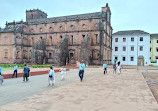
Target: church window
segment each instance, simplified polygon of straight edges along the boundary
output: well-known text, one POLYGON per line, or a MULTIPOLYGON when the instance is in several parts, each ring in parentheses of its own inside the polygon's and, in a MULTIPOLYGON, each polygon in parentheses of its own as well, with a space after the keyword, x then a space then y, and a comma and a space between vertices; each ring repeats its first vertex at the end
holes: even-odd
POLYGON ((41 27, 40 29, 41 33, 43 30, 41 27))
POLYGON ((60 30, 64 29, 62 28, 64 27, 60 26, 60 30))
POLYGON ((86 25, 84 24, 83 23, 82 28, 86 28, 86 25))

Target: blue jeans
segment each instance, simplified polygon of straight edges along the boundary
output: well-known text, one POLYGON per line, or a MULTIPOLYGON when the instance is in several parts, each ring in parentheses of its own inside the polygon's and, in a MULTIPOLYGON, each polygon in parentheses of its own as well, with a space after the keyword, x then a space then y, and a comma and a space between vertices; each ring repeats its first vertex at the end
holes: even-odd
POLYGON ((13 79, 14 76, 16 72, 16 79, 17 77, 17 70, 14 70, 14 72, 12 76, 13 79))
POLYGON ((79 70, 79 76, 81 80, 82 83, 84 72, 84 70, 79 70))
POLYGON ((104 76, 105 74, 106 72, 107 74, 107 68, 104 68, 104 76))

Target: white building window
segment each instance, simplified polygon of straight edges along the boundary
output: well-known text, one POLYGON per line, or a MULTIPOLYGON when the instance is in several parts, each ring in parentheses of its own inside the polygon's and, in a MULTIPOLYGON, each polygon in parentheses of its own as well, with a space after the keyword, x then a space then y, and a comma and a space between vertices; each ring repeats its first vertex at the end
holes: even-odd
POLYGON ((118 47, 115 47, 115 51, 118 51, 118 47))
POLYGON ((126 51, 126 47, 123 47, 123 51, 126 51))
POLYGON ((115 38, 115 42, 118 42, 118 38, 115 38))
POLYGON ((126 38, 123 38, 123 42, 126 42, 126 38))
POLYGON ((133 61, 134 61, 134 57, 131 57, 130 60, 133 61))
POLYGON ((134 51, 134 47, 132 45, 131 47, 131 51, 134 51))
POLYGON ((143 46, 140 46, 140 51, 143 51, 143 46))
POLYGON ((134 37, 131 37, 131 42, 134 42, 134 37))
POLYGON ((122 57, 122 60, 125 61, 126 61, 126 57, 122 57))
POLYGON ((158 39, 157 42, 158 44, 158 39))
POLYGON ((143 41, 143 37, 140 37, 140 41, 143 41))

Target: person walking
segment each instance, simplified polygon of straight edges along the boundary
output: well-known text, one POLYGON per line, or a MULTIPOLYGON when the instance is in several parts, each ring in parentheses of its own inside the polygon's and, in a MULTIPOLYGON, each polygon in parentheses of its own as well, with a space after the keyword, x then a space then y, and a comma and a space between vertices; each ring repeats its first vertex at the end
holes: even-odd
POLYGON ((121 67, 120 60, 117 65, 118 73, 119 74, 121 73, 120 69, 121 71, 121 67))
POLYGON ((49 76, 49 87, 51 83, 52 86, 54 86, 55 82, 55 76, 54 71, 52 66, 50 67, 49 76))
POLYGON ((2 87, 3 80, 2 72, 3 73, 1 66, 0 68, 0 84, 2 87))
POLYGON ((3 81, 3 77, 1 73, 0 74, 0 85, 2 86, 3 81))
POLYGON ((23 80, 25 83, 25 78, 27 83, 28 79, 28 75, 29 69, 25 63, 25 65, 23 69, 23 80))
POLYGON ((79 66, 79 75, 81 82, 82 82, 84 75, 85 65, 83 60, 82 60, 79 66))
POLYGON ((60 68, 61 74, 61 80, 65 80, 66 70, 65 65, 61 70, 60 68))
POLYGON ((103 65, 104 74, 104 76, 106 72, 107 74, 107 65, 105 61, 103 65))
POLYGON ((18 67, 16 63, 15 62, 14 71, 12 77, 13 78, 16 73, 16 79, 17 77, 17 71, 18 67))
POLYGON ((113 68, 113 74, 116 74, 116 61, 114 61, 113 68))

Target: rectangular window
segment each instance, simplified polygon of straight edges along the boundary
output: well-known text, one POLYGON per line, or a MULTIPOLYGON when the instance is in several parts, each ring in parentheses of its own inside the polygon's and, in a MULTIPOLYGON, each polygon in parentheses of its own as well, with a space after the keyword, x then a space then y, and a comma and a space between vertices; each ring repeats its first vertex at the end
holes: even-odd
POLYGON ((126 38, 123 38, 123 42, 126 42, 126 38))
POLYGON ((131 50, 132 51, 134 51, 134 47, 132 45, 131 50))
POLYGON ((115 57, 116 60, 118 60, 118 57, 115 57))
POLYGON ((157 42, 158 44, 158 39, 157 42))
POLYGON ((130 61, 134 61, 134 57, 129 58, 132 60, 130 61))
POLYGON ((131 41, 134 42, 134 37, 131 37, 131 41))
POLYGON ((150 48, 150 53, 151 51, 151 46, 150 48))
POLYGON ((140 51, 143 51, 143 46, 140 46, 140 51))
POLYGON ((49 53, 49 58, 52 58, 52 53, 49 53))
POLYGON ((121 58, 123 59, 121 60, 126 61, 126 58, 124 57, 121 58))
POLYGON ((157 53, 158 51, 158 46, 156 49, 157 53))
POLYGON ((73 53, 70 53, 70 58, 73 58, 73 53))
POLYGON ((140 41, 143 41, 143 37, 140 37, 140 41))
POLYGON ((115 42, 118 42, 118 38, 115 38, 115 42))
POLYGON ((82 35, 83 39, 85 38, 85 35, 82 35))
POLYGON ((115 51, 118 51, 118 47, 115 47, 115 51))
POLYGON ((98 34, 95 34, 96 38, 96 44, 98 44, 97 37, 98 39, 98 34))
POLYGON ((123 47, 123 51, 126 51, 126 47, 123 47))
POLYGON ((73 43, 73 35, 71 35, 72 39, 72 45, 73 43))

